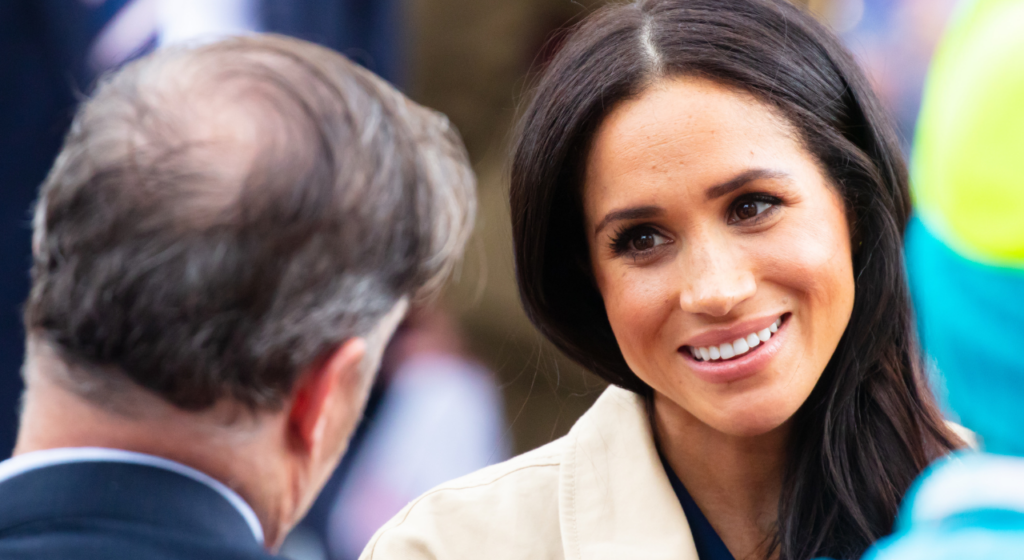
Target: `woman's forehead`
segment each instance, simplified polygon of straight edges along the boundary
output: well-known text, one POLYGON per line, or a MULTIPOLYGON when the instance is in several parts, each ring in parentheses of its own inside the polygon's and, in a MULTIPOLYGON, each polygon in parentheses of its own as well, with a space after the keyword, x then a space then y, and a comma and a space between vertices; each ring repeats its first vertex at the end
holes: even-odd
POLYGON ((583 192, 586 207, 601 199, 601 206, 617 204, 622 198, 632 198, 643 193, 655 196, 663 189, 702 191, 711 185, 724 181, 747 169, 773 168, 800 163, 811 158, 796 140, 791 127, 769 107, 748 94, 700 78, 682 78, 659 82, 635 99, 627 101, 613 109, 597 130, 587 164, 583 192))

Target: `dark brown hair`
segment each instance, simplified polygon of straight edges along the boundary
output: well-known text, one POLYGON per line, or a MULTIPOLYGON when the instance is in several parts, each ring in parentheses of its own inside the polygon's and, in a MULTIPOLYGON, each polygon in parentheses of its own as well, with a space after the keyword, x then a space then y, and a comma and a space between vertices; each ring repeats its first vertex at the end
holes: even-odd
POLYGON ((225 397, 255 409, 276 407, 286 398, 301 372, 350 337, 369 334, 398 300, 437 286, 460 254, 473 222, 476 184, 460 139, 445 117, 413 103, 383 81, 333 51, 305 42, 272 35, 255 35, 197 47, 159 51, 106 78, 79 110, 56 164, 43 185, 36 213, 32 291, 24 313, 28 334, 52 347, 83 376, 76 385, 83 391, 123 376, 183 409, 202 410, 225 397))
POLYGON ((856 242, 854 310, 844 334, 813 393, 797 413, 772 549, 783 559, 804 560, 819 556, 858 558, 872 542, 890 532, 900 501, 911 482, 931 460, 961 444, 945 426, 923 381, 902 257, 902 233, 911 210, 905 166, 892 125, 855 62, 833 34, 803 11, 783 0, 642 0, 629 4, 611 6, 594 13, 575 28, 542 75, 521 122, 513 154, 510 195, 517 277, 524 306, 534 323, 565 353, 609 382, 648 397, 651 390, 627 367, 609 324, 601 296, 592 279, 579 197, 584 167, 595 129, 615 105, 641 94, 654 80, 675 76, 701 77, 749 93, 788 119, 845 200, 856 242))

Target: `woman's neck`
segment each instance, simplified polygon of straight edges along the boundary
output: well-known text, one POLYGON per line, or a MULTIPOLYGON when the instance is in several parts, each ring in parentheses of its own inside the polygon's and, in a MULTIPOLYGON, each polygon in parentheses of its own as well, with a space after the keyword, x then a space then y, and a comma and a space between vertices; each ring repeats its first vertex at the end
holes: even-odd
POLYGON ((654 431, 662 454, 736 560, 751 560, 764 557, 774 534, 785 465, 786 441, 790 429, 787 423, 768 433, 750 437, 734 436, 720 432, 705 424, 668 399, 655 394, 653 410, 654 431))

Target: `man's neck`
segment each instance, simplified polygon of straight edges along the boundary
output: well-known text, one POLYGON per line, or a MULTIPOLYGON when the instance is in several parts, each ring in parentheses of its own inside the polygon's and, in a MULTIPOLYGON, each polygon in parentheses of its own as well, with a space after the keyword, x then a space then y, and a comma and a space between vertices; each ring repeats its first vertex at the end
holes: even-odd
POLYGON ((274 416, 256 418, 217 408, 199 414, 180 410, 141 388, 125 389, 137 392, 128 402, 134 403, 132 416, 111 412, 67 390, 47 375, 31 371, 26 375, 27 385, 15 455, 50 449, 89 447, 126 450, 165 458, 200 471, 219 481, 240 495, 255 512, 263 528, 268 547, 278 544, 282 527, 290 525, 295 500, 291 499, 293 487, 285 461, 278 460, 268 442, 282 429, 274 416), (232 417, 234 421, 229 430, 218 421, 232 417), (276 486, 269 481, 281 481, 276 486), (242 428, 239 423, 251 424, 242 428))

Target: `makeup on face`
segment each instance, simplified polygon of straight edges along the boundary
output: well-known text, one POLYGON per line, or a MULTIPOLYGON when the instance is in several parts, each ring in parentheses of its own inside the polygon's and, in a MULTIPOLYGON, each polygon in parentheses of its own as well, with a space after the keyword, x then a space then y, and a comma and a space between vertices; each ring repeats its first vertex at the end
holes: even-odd
POLYGON ((686 78, 657 82, 642 95, 613 109, 596 133, 587 166, 582 196, 592 267, 609 320, 628 366, 648 385, 709 426, 727 433, 751 434, 769 431, 789 418, 809 396, 842 335, 852 310, 854 289, 849 234, 843 201, 784 119, 751 96, 702 79, 686 78))

